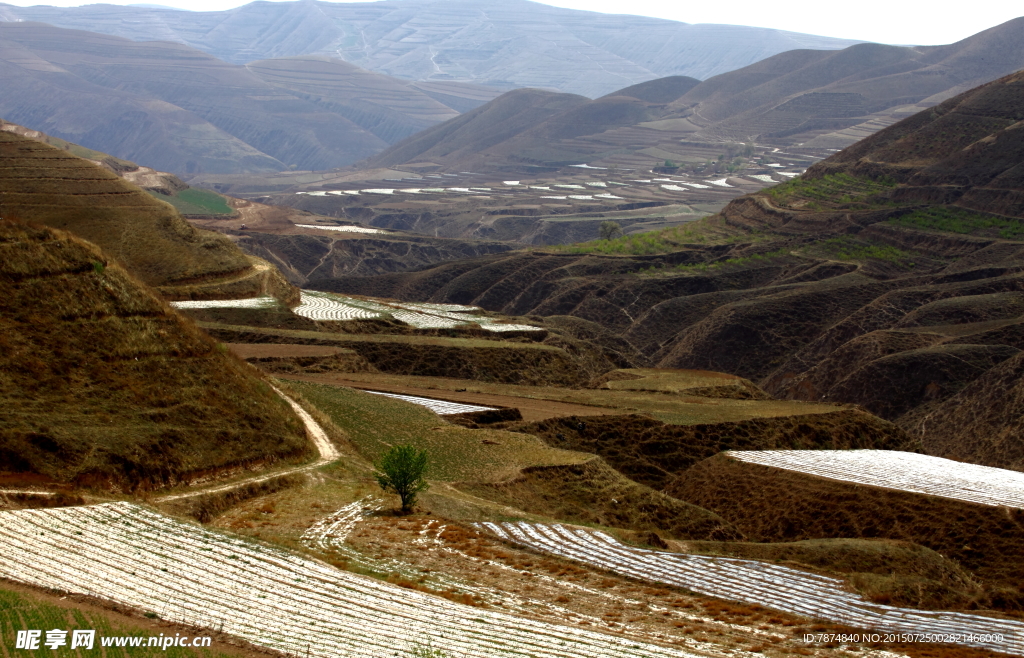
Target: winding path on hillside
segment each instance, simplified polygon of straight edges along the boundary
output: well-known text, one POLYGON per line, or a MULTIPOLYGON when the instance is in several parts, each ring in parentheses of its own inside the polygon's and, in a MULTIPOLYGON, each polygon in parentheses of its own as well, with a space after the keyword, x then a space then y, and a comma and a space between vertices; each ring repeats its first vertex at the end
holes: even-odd
POLYGON ((340 457, 340 453, 330 440, 323 428, 306 410, 276 387, 271 385, 272 389, 288 403, 304 424, 307 434, 319 452, 319 459, 310 464, 251 477, 218 486, 206 487, 194 489, 181 493, 159 497, 154 500, 159 503, 168 502, 203 495, 220 493, 251 484, 255 484, 276 478, 308 471, 334 461, 340 457))

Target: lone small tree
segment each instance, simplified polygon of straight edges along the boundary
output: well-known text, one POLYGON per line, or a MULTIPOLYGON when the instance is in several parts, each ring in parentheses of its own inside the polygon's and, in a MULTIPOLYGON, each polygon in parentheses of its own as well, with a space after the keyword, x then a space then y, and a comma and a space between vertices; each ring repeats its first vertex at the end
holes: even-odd
POLYGON ((611 221, 603 221, 599 226, 599 234, 601 239, 605 240, 609 240, 622 235, 621 227, 617 222, 611 221))
POLYGON ((409 445, 402 445, 389 448, 374 464, 376 471, 374 475, 383 491, 397 494, 401 501, 401 511, 405 513, 412 510, 418 494, 428 489, 429 485, 424 478, 428 465, 428 456, 426 451, 421 451, 409 445))

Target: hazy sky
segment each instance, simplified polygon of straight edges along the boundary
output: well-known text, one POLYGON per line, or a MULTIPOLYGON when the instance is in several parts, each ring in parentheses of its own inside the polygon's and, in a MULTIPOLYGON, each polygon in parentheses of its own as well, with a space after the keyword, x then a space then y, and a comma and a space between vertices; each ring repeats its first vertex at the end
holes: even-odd
MULTIPOLYGON (((694 23, 721 23, 775 28, 821 35, 907 45, 930 45, 951 43, 1024 14, 1024 5, 1018 0, 982 0, 978 2, 951 2, 947 0, 860 0, 854 3, 822 0, 717 0, 698 2, 682 0, 545 0, 545 4, 569 8, 610 13, 629 13, 694 23)), ((245 4, 245 0, 107 0, 111 4, 132 4, 145 2, 201 11, 227 9, 245 4)), ((74 6, 92 3, 79 0, 0 0, 9 4, 24 6, 39 4, 74 6)))

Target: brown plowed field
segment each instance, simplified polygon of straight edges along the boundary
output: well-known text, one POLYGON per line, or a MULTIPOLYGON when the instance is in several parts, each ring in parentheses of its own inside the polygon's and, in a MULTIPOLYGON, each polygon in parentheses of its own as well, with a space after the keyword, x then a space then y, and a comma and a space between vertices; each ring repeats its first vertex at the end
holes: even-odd
POLYGON ((331 346, 288 344, 262 344, 228 343, 224 345, 233 353, 243 359, 258 358, 323 357, 352 352, 343 348, 331 346))
POLYGON ((444 391, 441 398, 438 389, 423 388, 377 382, 362 381, 348 378, 343 374, 325 373, 308 375, 277 375, 285 379, 343 386, 359 389, 382 391, 406 395, 418 396, 476 405, 518 408, 525 421, 539 421, 551 418, 566 416, 588 416, 621 414, 619 410, 599 407, 511 396, 471 392, 461 392, 444 391))

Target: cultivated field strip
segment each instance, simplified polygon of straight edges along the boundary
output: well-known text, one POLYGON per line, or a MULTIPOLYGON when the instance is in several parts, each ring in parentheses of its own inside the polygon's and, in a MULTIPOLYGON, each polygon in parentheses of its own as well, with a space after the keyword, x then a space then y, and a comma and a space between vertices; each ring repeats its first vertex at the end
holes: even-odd
POLYGON ((442 312, 472 312, 481 311, 480 307, 454 304, 416 303, 402 303, 394 305, 403 308, 429 313, 442 312))
POLYGON ((960 462, 914 453, 878 450, 846 450, 842 451, 816 450, 776 450, 772 451, 729 451, 730 456, 741 461, 843 481, 931 495, 986 505, 1024 508, 1024 473, 960 462))
POLYGON ((529 325, 515 324, 505 324, 486 322, 479 320, 481 328, 488 331, 497 332, 524 331, 543 331, 542 328, 529 325))
POLYGON ((133 503, 110 503, 94 506, 0 512, 0 541, 4 558, 0 563, 0 576, 38 586, 91 595, 156 613, 166 620, 219 629, 257 644, 299 656, 382 656, 429 647, 462 656, 621 657, 679 658, 689 655, 683 651, 468 606, 348 572, 279 549, 211 532, 199 526, 181 523, 133 503))
POLYGON ((464 413, 495 410, 496 408, 458 403, 428 398, 410 396, 392 393, 368 390, 363 390, 363 392, 379 395, 401 400, 426 407, 435 413, 439 415, 459 414, 464 413))
POLYGON ((886 632, 952 634, 998 634, 1005 639, 1001 642, 974 642, 969 644, 1015 655, 1024 655, 1024 623, 964 613, 923 611, 875 604, 843 589, 843 581, 774 564, 731 558, 671 553, 628 547, 606 533, 556 524, 500 523, 485 522, 474 525, 509 541, 631 577, 682 587, 698 593, 762 606, 815 619, 821 619, 856 627, 886 632))
POLYGON ((223 300, 197 300, 175 301, 170 302, 171 306, 178 309, 230 308, 265 308, 272 307, 277 304, 277 300, 269 296, 256 297, 258 298, 223 300))

